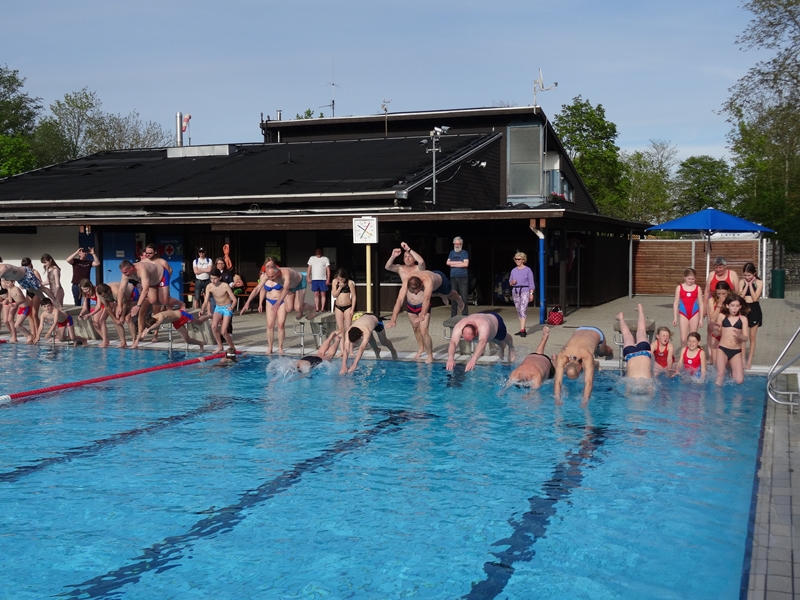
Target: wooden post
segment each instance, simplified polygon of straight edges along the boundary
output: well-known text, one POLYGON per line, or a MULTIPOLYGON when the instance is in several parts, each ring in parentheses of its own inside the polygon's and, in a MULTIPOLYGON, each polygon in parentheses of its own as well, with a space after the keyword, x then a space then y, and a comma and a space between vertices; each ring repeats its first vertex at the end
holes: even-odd
POLYGON ((366 244, 366 313, 372 313, 372 282, 371 249, 371 244, 366 244))

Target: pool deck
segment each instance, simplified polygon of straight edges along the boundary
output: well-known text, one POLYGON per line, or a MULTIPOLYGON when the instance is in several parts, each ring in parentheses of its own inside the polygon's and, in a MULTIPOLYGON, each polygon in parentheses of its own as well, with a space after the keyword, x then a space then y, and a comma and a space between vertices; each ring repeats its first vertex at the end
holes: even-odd
MULTIPOLYGON (((800 597, 800 410, 792 414, 787 407, 767 401, 759 470, 751 564, 746 595, 748 599, 779 600, 800 597)), ((672 327, 672 298, 661 296, 638 296, 633 299, 622 298, 600 306, 581 308, 567 314, 563 325, 552 327, 547 352, 553 353, 559 350, 577 327, 587 325, 598 326, 612 340, 615 317, 622 310, 630 321, 636 319, 636 304, 641 303, 648 318, 655 320, 656 326, 669 325, 675 338, 676 328, 672 327)), ((786 289, 786 298, 761 300, 766 324, 758 331, 756 359, 752 372, 765 374, 778 357, 800 324, 800 286, 786 289)), ((234 318, 234 341, 238 349, 261 355, 267 351, 264 316, 256 312, 234 318)), ((396 328, 388 330, 388 337, 396 347, 401 360, 411 360, 416 350, 416 343, 406 316, 401 314, 396 328)), ((450 317, 450 308, 440 306, 433 309, 430 330, 433 338, 434 360, 446 360, 448 343, 444 336, 443 322, 450 317)), ((529 310, 528 338, 513 337, 519 358, 535 349, 541 338, 542 325, 538 325, 538 308, 529 310)), ((493 309, 502 316, 511 333, 519 328, 514 307, 469 306, 470 313, 493 309)), ((287 320, 286 355, 299 355, 303 352, 300 336, 294 332, 295 317, 291 314, 287 320)), ((797 390, 799 368, 793 368, 778 381, 782 389, 797 390)), ((498 359, 495 348, 491 347, 488 354, 480 359, 479 363, 495 363, 498 359)), ((314 338, 306 333, 304 353, 313 353, 316 348, 314 338)), ((618 360, 601 361, 601 370, 615 370, 619 368, 618 360)), ((156 344, 142 343, 142 349, 165 349, 169 344, 161 342, 156 344)), ((800 352, 800 342, 786 354, 790 359, 800 352)), ((175 336, 173 342, 177 348, 185 348, 181 339, 175 336)), ((375 359, 369 349, 364 355, 365 360, 375 359)), ((470 356, 457 356, 458 361, 465 362, 470 356)), ((391 358, 385 350, 381 359, 391 358)), ((116 339, 112 327, 111 340, 116 339)), ((701 333, 705 344, 705 329, 701 333)))

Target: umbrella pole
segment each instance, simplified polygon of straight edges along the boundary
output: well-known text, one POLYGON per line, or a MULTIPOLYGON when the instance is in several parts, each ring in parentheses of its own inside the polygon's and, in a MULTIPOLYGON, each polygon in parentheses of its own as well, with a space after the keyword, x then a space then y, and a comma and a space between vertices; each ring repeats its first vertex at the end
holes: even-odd
POLYGON ((710 242, 710 232, 705 232, 706 236, 706 280, 707 282, 710 271, 710 253, 711 249, 710 242))

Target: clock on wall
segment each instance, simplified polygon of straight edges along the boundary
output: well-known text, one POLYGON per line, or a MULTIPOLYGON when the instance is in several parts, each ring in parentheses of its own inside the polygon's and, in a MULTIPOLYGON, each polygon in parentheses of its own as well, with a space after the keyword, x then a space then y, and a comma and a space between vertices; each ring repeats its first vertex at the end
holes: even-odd
POLYGON ((377 219, 374 217, 362 217, 353 219, 353 242, 359 244, 375 244, 378 242, 377 223, 377 219))

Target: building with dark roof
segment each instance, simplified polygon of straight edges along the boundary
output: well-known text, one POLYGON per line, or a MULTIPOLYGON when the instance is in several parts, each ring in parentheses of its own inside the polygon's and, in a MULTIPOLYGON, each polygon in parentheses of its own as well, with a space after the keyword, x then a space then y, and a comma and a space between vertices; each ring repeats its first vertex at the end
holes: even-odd
MULTIPOLYGON (((439 111, 291 121, 261 120, 263 143, 196 146, 103 152, 0 180, 0 232, 5 240, 27 235, 27 245, 59 257, 51 246, 53 228, 72 230, 76 245, 97 245, 104 262, 101 279, 112 282, 120 277, 116 266, 121 258, 135 258, 137 244, 156 241, 168 259, 190 273, 195 247, 204 246, 212 257, 222 254, 222 244, 229 244, 235 267, 246 279, 254 280, 266 255, 277 255, 283 263, 303 269, 314 248, 323 247, 334 263, 355 273, 358 283, 365 281, 366 255, 352 240, 353 218, 369 215, 378 219, 378 243, 372 246, 374 275, 387 290, 373 292, 384 309, 396 288, 382 266, 393 248, 405 240, 424 256, 430 268, 443 269, 454 235, 464 237, 482 303, 490 303, 500 275, 510 269, 515 251, 525 251, 535 272, 542 256, 549 301, 562 304, 597 304, 628 294, 627 266, 630 258, 630 236, 648 225, 601 216, 544 114, 536 107, 439 111), (436 184, 432 185, 434 156, 436 163, 436 184), (534 229, 543 234, 541 246, 534 229)), ((0 256, 9 254, 0 241, 0 256)))

